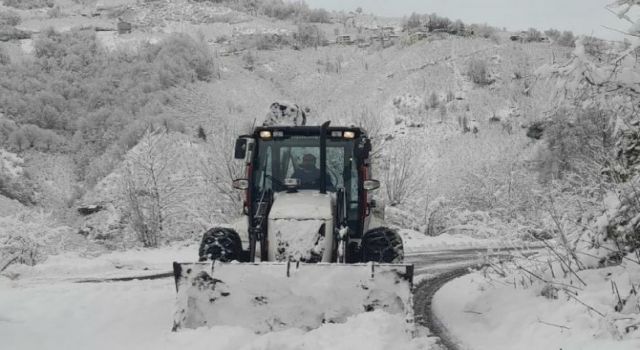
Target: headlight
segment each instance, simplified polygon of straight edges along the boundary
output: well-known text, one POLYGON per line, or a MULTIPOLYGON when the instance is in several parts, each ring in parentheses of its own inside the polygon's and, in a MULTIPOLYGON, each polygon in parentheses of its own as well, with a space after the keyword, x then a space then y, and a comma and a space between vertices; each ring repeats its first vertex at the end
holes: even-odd
POLYGON ((263 139, 269 139, 273 136, 272 135, 271 131, 263 130, 264 131, 260 131, 259 136, 263 139))
POLYGON ((344 131, 343 136, 346 139, 354 139, 355 137, 355 132, 351 131, 344 131))

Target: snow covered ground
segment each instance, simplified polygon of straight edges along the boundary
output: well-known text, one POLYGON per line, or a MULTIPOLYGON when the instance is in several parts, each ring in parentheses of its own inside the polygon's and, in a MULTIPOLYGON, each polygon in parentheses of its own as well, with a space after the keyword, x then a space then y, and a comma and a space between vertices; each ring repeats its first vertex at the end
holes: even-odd
POLYGON ((84 278, 138 276, 170 271, 172 261, 196 261, 196 246, 176 246, 161 249, 144 249, 106 254, 96 257, 84 257, 71 253, 50 257, 41 264, 31 267, 18 265, 10 267, 0 278, 0 337, 3 349, 69 349, 217 349, 367 349, 434 349, 435 338, 425 336, 411 337, 412 328, 407 325, 403 316, 377 311, 355 315, 340 324, 326 324, 309 332, 298 329, 290 329, 258 335, 248 328, 223 326, 171 332, 176 300, 176 293, 173 279, 137 280, 127 282, 75 283, 84 278))
MULTIPOLYGON (((109 253, 95 257, 86 257, 73 253, 51 256, 44 262, 33 267, 21 265, 11 266, 0 277, 0 337, 3 349, 181 349, 300 349, 425 349, 436 348, 435 338, 424 336, 412 337, 403 316, 378 311, 354 315, 341 324, 327 324, 308 332, 298 329, 290 329, 258 335, 248 328, 223 326, 171 332, 176 295, 173 279, 137 280, 127 282, 75 283, 86 278, 141 276, 170 271, 172 260, 187 262, 197 260, 197 247, 193 245, 180 245, 158 249, 143 249, 109 253)), ((404 234, 408 250, 414 252, 429 250, 491 246, 490 242, 455 236, 427 237, 416 234, 409 239, 404 234)))
POLYGON ((198 260, 196 245, 179 245, 156 249, 137 249, 113 252, 93 257, 71 252, 58 255, 50 255, 45 262, 34 266, 18 265, 11 265, 4 274, 18 280, 16 281, 20 285, 27 283, 40 283, 48 281, 56 282, 69 281, 92 278, 113 278, 129 276, 139 276, 171 271, 173 261, 188 262, 198 260))
POLYGON ((632 285, 640 282, 640 266, 636 264, 624 270, 620 267, 583 271, 579 273, 588 285, 576 297, 585 304, 569 299, 560 291, 558 299, 549 299, 542 296, 540 286, 524 288, 485 279, 480 273, 473 273, 450 282, 436 293, 433 303, 435 313, 454 337, 460 341, 461 347, 477 350, 513 350, 545 349, 586 350, 592 349, 623 350, 640 349, 640 331, 637 323, 640 318, 640 310, 631 306, 635 300, 628 301, 623 313, 613 312, 617 300, 612 291, 612 281, 616 282, 623 297, 627 296, 632 285), (585 305, 591 307, 604 315, 600 316, 585 305))
POLYGON ((63 349, 67 350, 80 349, 218 349, 351 349, 429 349, 434 342, 433 338, 419 337, 412 340, 402 317, 378 311, 356 315, 343 324, 328 324, 308 332, 296 329, 257 335, 247 328, 221 326, 171 332, 175 299, 175 291, 173 278, 152 281, 144 281, 80 284, 65 282, 25 286, 14 285, 5 281, 0 286, 0 337, 3 349, 63 349))

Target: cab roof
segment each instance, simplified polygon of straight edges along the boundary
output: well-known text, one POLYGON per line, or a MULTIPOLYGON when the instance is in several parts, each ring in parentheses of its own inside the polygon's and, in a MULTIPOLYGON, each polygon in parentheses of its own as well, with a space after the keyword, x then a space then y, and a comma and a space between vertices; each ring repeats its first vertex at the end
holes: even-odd
MULTIPOLYGON (((282 131, 285 135, 298 136, 313 136, 320 135, 322 128, 321 126, 259 126, 254 129, 252 136, 259 137, 260 131, 282 131)), ((365 130, 359 127, 341 127, 339 126, 335 127, 331 126, 327 128, 327 133, 329 137, 333 131, 338 131, 342 132, 347 131, 351 131, 355 133, 355 137, 356 139, 362 136, 367 137, 365 130)))

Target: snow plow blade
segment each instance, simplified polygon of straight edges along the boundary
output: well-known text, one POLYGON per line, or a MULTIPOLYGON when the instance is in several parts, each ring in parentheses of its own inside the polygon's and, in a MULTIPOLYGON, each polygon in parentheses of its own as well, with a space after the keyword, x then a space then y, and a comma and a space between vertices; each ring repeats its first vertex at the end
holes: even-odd
POLYGON ((392 314, 404 314, 407 322, 413 323, 412 285, 413 265, 368 263, 364 264, 349 264, 261 263, 216 263, 173 263, 177 294, 177 307, 174 319, 173 330, 224 325, 248 328, 259 334, 289 328, 314 329, 325 323, 343 323, 349 316, 379 309, 392 314))

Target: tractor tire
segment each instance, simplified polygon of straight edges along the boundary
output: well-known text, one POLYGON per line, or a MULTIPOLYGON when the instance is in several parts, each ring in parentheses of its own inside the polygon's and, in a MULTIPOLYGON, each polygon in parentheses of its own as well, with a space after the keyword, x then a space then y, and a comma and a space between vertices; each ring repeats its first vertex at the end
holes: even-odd
POLYGON ((215 227, 210 229, 204 233, 199 250, 199 261, 210 261, 215 260, 223 262, 229 262, 235 260, 241 261, 243 256, 241 241, 238 233, 232 229, 215 227))
POLYGON ((402 239, 396 231, 385 227, 380 227, 367 231, 362 238, 361 251, 361 256, 362 262, 395 263, 402 263, 404 258, 404 253, 402 239))

